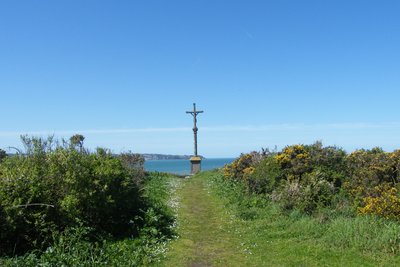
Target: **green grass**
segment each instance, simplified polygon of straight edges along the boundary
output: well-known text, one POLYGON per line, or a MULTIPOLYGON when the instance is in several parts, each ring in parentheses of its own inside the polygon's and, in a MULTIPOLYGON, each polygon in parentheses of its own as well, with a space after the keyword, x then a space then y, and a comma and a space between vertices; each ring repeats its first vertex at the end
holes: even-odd
POLYGON ((333 216, 325 218, 305 216, 295 211, 290 214, 283 214, 277 206, 262 197, 244 194, 241 186, 224 180, 220 172, 204 172, 185 181, 184 185, 178 192, 181 198, 178 214, 178 232, 179 238, 171 243, 169 247, 166 260, 162 262, 161 266, 400 266, 398 239, 400 235, 400 227, 398 223, 370 217, 355 217, 333 216))
POLYGON ((167 266, 246 266, 248 262, 246 259, 246 254, 240 245, 241 241, 239 236, 232 232, 232 219, 229 213, 227 213, 220 199, 208 193, 206 186, 206 177, 209 173, 202 173, 187 180, 178 192, 180 197, 178 215, 178 230, 179 238, 171 243, 165 262, 160 265, 167 266))

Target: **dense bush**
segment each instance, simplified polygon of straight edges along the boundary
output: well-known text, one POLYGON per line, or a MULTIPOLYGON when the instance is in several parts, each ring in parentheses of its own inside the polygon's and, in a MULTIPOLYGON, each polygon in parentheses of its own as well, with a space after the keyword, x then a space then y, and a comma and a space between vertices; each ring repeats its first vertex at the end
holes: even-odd
POLYGON ((343 210, 353 210, 353 214, 357 213, 379 215, 383 217, 400 219, 399 196, 398 192, 399 184, 400 151, 395 151, 391 153, 385 152, 379 148, 368 150, 358 150, 348 154, 342 149, 330 146, 324 147, 319 141, 311 145, 294 145, 285 147, 282 151, 276 153, 254 152, 243 155, 232 163, 224 168, 224 178, 242 183, 248 192, 258 194, 264 194, 269 198, 280 204, 283 210, 291 210, 295 209, 308 214, 312 214, 319 210, 329 207, 339 212, 343 210))
POLYGON ((311 159, 309 151, 307 151, 306 147, 302 145, 294 145, 292 146, 288 146, 283 149, 281 153, 278 153, 275 157, 277 161, 280 165, 286 176, 292 178, 301 178, 301 176, 312 168, 311 163, 311 159))
POLYGON ((385 218, 390 219, 395 219, 400 220, 400 199, 397 188, 392 187, 384 186, 380 186, 375 188, 375 189, 378 194, 377 196, 369 196, 364 198, 364 202, 365 206, 359 209, 360 214, 371 214, 378 215, 385 218))
POLYGON ((389 186, 395 186, 398 182, 398 169, 399 153, 396 151, 392 153, 388 153, 379 148, 375 148, 370 150, 358 150, 348 155, 347 159, 348 173, 348 179, 345 180, 345 188, 354 199, 357 204, 362 205, 363 199, 369 196, 374 196, 378 194, 376 190, 377 186, 385 185, 389 186))
POLYGON ((243 154, 237 159, 230 164, 225 166, 224 171, 226 177, 232 179, 239 181, 241 181, 245 179, 247 174, 251 173, 253 169, 252 165, 254 165, 253 154, 256 154, 254 153, 252 154, 243 154))
POLYGON ((101 149, 94 153, 90 153, 80 146, 78 148, 68 145, 61 146, 54 142, 52 138, 47 139, 22 137, 27 153, 14 156, 5 158, 0 165, 0 253, 12 254, 24 252, 33 248, 46 248, 52 240, 52 234, 62 231, 67 228, 79 226, 90 227, 97 236, 105 234, 117 237, 135 235, 138 231, 138 217, 143 216, 141 210, 143 206, 140 191, 140 183, 144 176, 143 170, 127 167, 123 160, 101 149))
POLYGON ((260 194, 264 193, 267 194, 271 193, 279 184, 283 177, 283 173, 275 157, 266 157, 258 163, 254 165, 253 170, 251 174, 251 178, 247 180, 247 185, 250 192, 254 192, 260 194))
MULTIPOLYGON (((146 173, 141 189, 144 204, 143 213, 138 219, 141 224, 139 235, 134 238, 130 237, 116 240, 107 235, 101 236, 97 236, 96 241, 90 238, 93 234, 93 228, 80 225, 68 228, 61 232, 52 234, 53 243, 43 251, 32 251, 20 256, 0 258, 0 266, 25 266, 29 267, 44 266, 147 266, 163 257, 165 253, 165 248, 171 236, 175 219, 174 214, 168 202, 170 200, 171 186, 170 182, 173 178, 166 174, 150 173, 146 173)), ((175 180, 174 186, 179 186, 180 180, 175 180)))

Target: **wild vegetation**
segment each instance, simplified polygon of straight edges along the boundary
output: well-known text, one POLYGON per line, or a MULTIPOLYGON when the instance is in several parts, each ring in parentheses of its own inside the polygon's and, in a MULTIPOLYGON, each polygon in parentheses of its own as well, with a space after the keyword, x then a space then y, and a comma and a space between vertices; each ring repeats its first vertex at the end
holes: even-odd
POLYGON ((326 147, 318 142, 311 145, 294 145, 285 147, 281 152, 265 150, 242 155, 230 165, 226 165, 220 178, 219 183, 232 191, 239 190, 242 197, 235 195, 235 199, 243 199, 243 211, 241 215, 245 218, 256 218, 260 214, 252 211, 259 210, 256 203, 264 203, 266 211, 274 207, 280 212, 274 213, 281 218, 300 218, 291 222, 290 228, 298 228, 300 232, 296 234, 307 236, 311 235, 313 239, 327 247, 338 246, 380 257, 391 255, 400 255, 400 202, 399 189, 400 151, 386 152, 379 148, 375 148, 368 150, 358 150, 348 154, 342 149, 330 146, 326 147), (312 229, 310 233, 300 231, 304 227, 312 229))
MULTIPOLYGON (((222 171, 215 171, 204 175, 207 182, 208 191, 222 200, 226 211, 230 214, 230 224, 229 231, 236 234, 240 241, 237 245, 245 255, 246 264, 234 264, 230 266, 400 266, 400 224, 396 221, 369 215, 358 215, 354 213, 338 212, 327 207, 316 210, 311 216, 296 208, 289 210, 283 205, 264 194, 249 192, 246 184, 230 179, 226 179, 222 171)), ((222 263, 215 266, 224 266, 222 263)))
POLYGON ((167 174, 147 173, 143 170, 144 158, 131 152, 113 156, 107 149, 99 148, 92 152, 85 149, 83 136, 77 135, 68 140, 59 142, 51 138, 46 139, 22 137, 25 152, 10 156, 0 153, 0 261, 0 266, 142 266, 155 265, 176 266, 180 265, 247 266, 301 265, 312 266, 357 266, 400 265, 400 207, 399 186, 400 151, 385 152, 381 149, 358 150, 349 154, 337 147, 324 147, 321 143, 287 146, 281 151, 264 150, 243 155, 221 170, 201 173, 189 179, 181 180, 167 174), (181 237, 171 243, 176 234, 181 237))
POLYGON ((78 263, 82 265, 138 265, 155 260, 158 254, 158 249, 172 234, 171 226, 174 220, 174 214, 167 204, 169 195, 166 175, 145 173, 143 167, 144 159, 138 155, 130 153, 114 156, 107 149, 99 148, 94 152, 90 152, 83 147, 84 136, 75 135, 68 141, 56 141, 51 137, 46 139, 38 138, 22 137, 26 152, 8 157, 2 157, 0 165, 0 253, 3 257, 0 261, 0 265, 12 265, 35 266, 39 265, 54 266, 65 265, 74 266, 78 263))
POLYGON ((165 260, 156 265, 167 266, 399 266, 400 262, 399 247, 400 224, 394 221, 368 215, 362 216, 339 214, 327 209, 321 210, 311 215, 306 214, 297 209, 284 210, 280 204, 273 201, 264 194, 249 192, 244 183, 230 179, 226 179, 222 171, 217 170, 201 173, 183 181, 183 185, 178 192, 180 199, 177 233, 180 237, 169 244, 165 260))
POLYGON ((276 203, 285 211, 297 210, 305 214, 311 215, 319 213, 327 209, 338 214, 348 214, 359 215, 368 214, 375 215, 389 219, 400 219, 400 199, 398 194, 400 174, 400 151, 386 152, 379 148, 374 148, 370 150, 358 150, 348 154, 342 149, 330 146, 324 147, 321 142, 310 145, 297 145, 287 146, 280 152, 264 150, 260 153, 254 152, 242 155, 230 165, 224 166, 224 179, 236 181, 243 184, 247 192, 262 195, 276 203))

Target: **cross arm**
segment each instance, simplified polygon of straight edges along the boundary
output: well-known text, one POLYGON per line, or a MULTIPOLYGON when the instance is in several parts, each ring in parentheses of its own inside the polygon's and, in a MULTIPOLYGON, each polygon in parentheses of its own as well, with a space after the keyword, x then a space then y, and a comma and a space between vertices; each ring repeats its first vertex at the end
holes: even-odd
POLYGON ((187 114, 195 114, 202 113, 205 111, 198 111, 194 112, 192 111, 186 111, 187 114))

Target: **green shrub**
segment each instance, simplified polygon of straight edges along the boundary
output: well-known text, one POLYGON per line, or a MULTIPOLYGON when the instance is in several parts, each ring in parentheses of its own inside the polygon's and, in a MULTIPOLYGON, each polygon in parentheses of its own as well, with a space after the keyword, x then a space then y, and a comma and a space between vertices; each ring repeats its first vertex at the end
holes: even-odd
POLYGON ((0 165, 0 208, 1 218, 0 253, 21 253, 33 248, 41 249, 46 247, 52 242, 51 233, 62 231, 67 228, 79 225, 93 228, 96 232, 108 234, 117 237, 128 236, 137 234, 139 226, 135 218, 140 215, 143 205, 139 189, 139 181, 143 179, 143 173, 136 170, 127 168, 120 159, 113 156, 109 153, 95 153, 91 154, 84 150, 77 150, 69 146, 53 146, 52 139, 46 140, 24 137, 27 154, 5 158, 0 165))
POLYGON ((324 176, 324 179, 328 181, 333 183, 337 187, 341 187, 342 183, 347 176, 346 159, 346 153, 343 149, 333 146, 323 147, 322 142, 317 142, 311 145, 305 147, 309 151, 311 164, 313 171, 318 170, 320 174, 324 176))
POLYGON ((343 149, 333 146, 324 147, 320 141, 310 145, 295 145, 287 146, 281 151, 276 153, 254 152, 245 154, 224 168, 224 179, 235 181, 242 184, 246 192, 260 194, 277 202, 286 212, 295 209, 308 214, 312 214, 322 209, 328 208, 335 209, 336 213, 356 215, 358 211, 390 218, 398 218, 398 208, 393 208, 398 202, 397 193, 383 193, 375 188, 392 188, 391 191, 400 189, 400 149, 388 154, 378 147, 368 150, 357 150, 347 155, 343 149))
POLYGON ((247 154, 242 154, 239 158, 235 160, 230 164, 225 165, 224 170, 224 175, 226 179, 233 179, 240 182, 245 182, 249 177, 252 173, 254 169, 254 165, 258 163, 262 158, 261 154, 256 152, 252 152, 247 154))
POLYGON ((164 236, 171 236, 174 234, 172 226, 176 219, 172 209, 168 206, 167 202, 170 197, 169 192, 166 188, 165 181, 170 176, 169 174, 153 173, 147 173, 145 179, 145 184, 143 190, 143 197, 145 201, 145 211, 140 220, 143 222, 139 233, 144 236, 156 238, 161 238, 164 236))
POLYGON ((282 178, 283 178, 283 174, 278 163, 274 157, 266 157, 254 166, 254 170, 251 176, 248 180, 248 187, 250 191, 259 194, 268 194, 272 192, 279 184, 282 178))
POLYGON ((172 209, 168 204, 170 197, 170 187, 169 182, 172 178, 168 175, 156 173, 147 173, 141 189, 143 205, 143 213, 138 216, 141 226, 139 230, 139 236, 134 238, 130 237, 116 240, 108 235, 101 235, 93 228, 84 226, 81 224, 67 228, 62 232, 58 233, 54 233, 50 235, 52 242, 45 250, 39 251, 35 250, 20 256, 0 258, 0 266, 117 266, 146 266, 158 260, 164 255, 166 244, 173 234, 173 223, 175 219, 172 209))
POLYGON ((277 161, 280 165, 282 170, 287 177, 301 178, 302 175, 312 169, 311 162, 311 157, 309 152, 306 146, 302 145, 291 145, 293 146, 288 146, 284 148, 281 152, 276 155, 275 157, 277 161))
POLYGON ((370 196, 375 196, 377 193, 375 188, 382 185, 395 186, 398 182, 397 172, 398 160, 397 153, 388 153, 379 148, 375 148, 370 150, 358 150, 348 155, 346 162, 349 174, 344 184, 346 190, 353 200, 355 207, 363 206, 363 199, 370 196))
POLYGON ((325 180, 318 180, 314 177, 310 175, 312 178, 306 183, 295 180, 286 182, 279 191, 279 195, 275 197, 275 201, 280 203, 284 210, 290 210, 295 209, 299 210, 304 213, 308 214, 312 214, 319 209, 329 206, 333 198, 334 193, 334 189, 333 185, 325 180))
POLYGON ((304 191, 298 205, 300 209, 306 213, 311 214, 318 209, 330 206, 334 195, 336 191, 333 183, 326 180, 322 172, 317 170, 310 173, 306 174, 303 181, 304 187, 304 191))
POLYGON ((400 220, 400 199, 398 190, 396 188, 388 186, 380 186, 376 188, 377 196, 370 196, 366 197, 363 201, 365 206, 362 207, 358 210, 360 214, 370 214, 379 216, 387 219, 391 219, 400 220))

